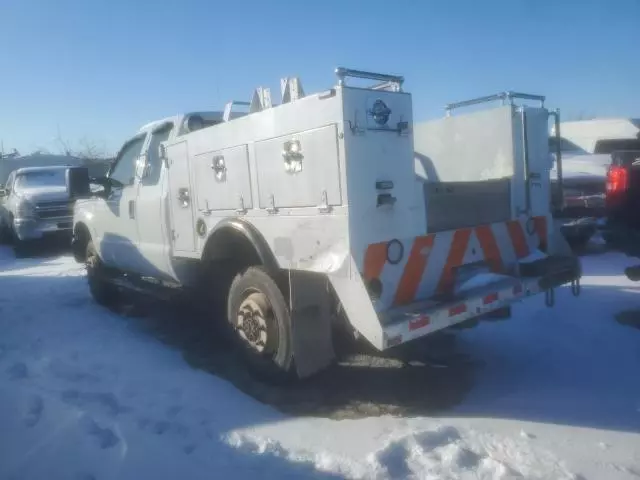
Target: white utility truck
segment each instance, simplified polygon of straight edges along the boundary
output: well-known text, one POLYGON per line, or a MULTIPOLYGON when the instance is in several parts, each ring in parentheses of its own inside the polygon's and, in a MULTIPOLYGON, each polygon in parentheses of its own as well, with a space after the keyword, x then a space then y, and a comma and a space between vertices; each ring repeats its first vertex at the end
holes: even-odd
POLYGON ((148 124, 124 144, 107 178, 98 180, 104 190, 89 195, 88 174, 81 168, 70 170, 69 187, 75 199, 73 250, 77 260, 86 262, 90 290, 98 303, 112 303, 123 288, 155 292, 192 292, 215 305, 224 305, 222 318, 255 371, 270 377, 308 376, 328 366, 334 358, 332 334, 339 331, 363 337, 377 349, 383 350, 503 308, 526 296, 546 292, 548 305, 553 303, 553 287, 572 282, 577 294, 580 266, 550 224, 549 188, 548 113, 544 108, 519 108, 511 103, 497 109, 445 118, 414 127, 411 95, 402 91, 402 77, 339 68, 337 86, 313 95, 305 95, 297 78, 281 80, 282 104, 274 106, 268 89, 257 88, 251 102, 230 102, 223 112, 200 112, 181 115, 148 124), (377 82, 372 87, 346 85, 352 78, 377 82))

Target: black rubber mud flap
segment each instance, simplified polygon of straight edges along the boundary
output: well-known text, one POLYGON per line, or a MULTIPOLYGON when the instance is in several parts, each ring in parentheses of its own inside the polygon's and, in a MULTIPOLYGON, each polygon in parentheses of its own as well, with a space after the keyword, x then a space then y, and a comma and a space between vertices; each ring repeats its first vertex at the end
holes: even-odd
POLYGON ((307 377, 329 366, 333 361, 335 357, 332 339, 331 302, 331 294, 328 281, 324 274, 300 271, 289 271, 291 290, 290 300, 291 306, 292 334, 295 366, 297 375, 301 378, 307 377))

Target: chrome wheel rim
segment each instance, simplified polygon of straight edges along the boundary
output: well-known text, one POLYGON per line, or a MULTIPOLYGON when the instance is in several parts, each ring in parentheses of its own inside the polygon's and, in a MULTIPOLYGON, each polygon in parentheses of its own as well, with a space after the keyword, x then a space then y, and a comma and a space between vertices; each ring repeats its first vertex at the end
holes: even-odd
POLYGON ((254 291, 248 291, 237 310, 235 328, 239 336, 246 344, 259 353, 264 354, 270 351, 270 342, 272 339, 269 330, 274 321, 273 312, 266 296, 262 292, 254 291))

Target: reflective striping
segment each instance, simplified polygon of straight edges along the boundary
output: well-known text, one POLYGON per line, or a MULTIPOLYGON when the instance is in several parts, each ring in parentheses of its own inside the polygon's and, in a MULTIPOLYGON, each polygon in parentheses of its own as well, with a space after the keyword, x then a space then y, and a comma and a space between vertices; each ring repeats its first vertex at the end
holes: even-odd
POLYGON ((472 231, 471 229, 463 229, 459 230, 456 230, 453 236, 451 248, 437 287, 437 293, 447 293, 452 289, 454 280, 454 268, 463 264, 463 260, 467 249, 468 244, 472 231))
POLYGON ((492 229, 490 225, 485 225, 474 228, 477 236, 485 258, 491 269, 495 273, 499 273, 504 271, 504 267, 499 248, 492 229))
POLYGON ((427 307, 425 311, 416 310, 409 319, 403 309, 399 309, 397 316, 388 317, 390 321, 384 326, 384 334, 387 341, 384 345, 388 345, 388 339, 392 338, 396 342, 399 336, 403 343, 449 327, 484 314, 498 310, 520 300, 523 295, 514 293, 514 291, 526 291, 528 295, 540 293, 539 278, 526 278, 520 282, 507 284, 495 291, 490 290, 473 295, 454 305, 427 307), (429 316, 429 323, 420 327, 418 321, 423 316, 429 316), (484 300, 488 297, 492 297, 497 293, 497 300, 485 305, 484 300))
POLYGON ((462 314, 467 312, 467 305, 465 304, 460 304, 453 307, 449 308, 449 317, 454 316, 462 314))
POLYGON ((394 300, 394 305, 400 305, 412 302, 416 295, 417 290, 428 262, 429 256, 429 252, 423 251, 432 248, 435 236, 430 234, 428 236, 418 237, 414 241, 407 264, 399 283, 394 300))
POLYGON ((540 246, 540 251, 546 252, 548 247, 547 224, 547 218, 542 216, 538 217, 534 217, 534 222, 535 230, 539 238, 540 246))
MULTIPOLYGON (((392 264, 387 261, 387 241, 369 245, 364 255, 363 276, 366 281, 376 278, 380 279, 384 287, 382 297, 378 300, 377 308, 385 310, 394 306, 408 305, 418 300, 431 299, 440 294, 445 298, 453 292, 458 267, 471 263, 486 264, 493 273, 516 275, 518 261, 545 244, 544 238, 549 236, 549 225, 546 217, 533 217, 534 232, 529 233, 524 225, 524 219, 450 231, 446 231, 400 240, 407 252, 400 263, 392 264)), ((503 301, 502 293, 497 301, 503 301)), ((514 290, 514 294, 522 293, 514 290)))
POLYGON ((486 305, 490 304, 497 301, 499 297, 497 292, 490 294, 485 296, 483 299, 483 304, 486 305))
POLYGON ((411 331, 427 326, 430 322, 430 319, 428 315, 423 315, 415 319, 409 321, 408 329, 411 331))
POLYGON ((518 220, 507 221, 507 229, 517 257, 521 258, 525 257, 530 254, 529 249, 522 224, 518 220))
POLYGON ((376 243, 378 244, 373 244, 368 247, 365 254, 364 269, 363 275, 366 280, 370 280, 376 278, 380 278, 386 261, 387 253, 386 243, 376 243))

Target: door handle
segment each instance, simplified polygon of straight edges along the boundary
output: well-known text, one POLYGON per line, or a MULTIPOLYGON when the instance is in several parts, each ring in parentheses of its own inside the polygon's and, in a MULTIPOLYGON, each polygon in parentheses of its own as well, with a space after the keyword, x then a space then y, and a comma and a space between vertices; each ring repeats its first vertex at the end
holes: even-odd
POLYGON ((135 217, 135 200, 129 200, 128 204, 129 216, 130 219, 134 219, 135 217))
POLYGON ((224 158, 224 156, 221 155, 213 157, 211 164, 211 169, 214 171, 216 179, 219 181, 223 181, 226 177, 227 169, 224 158))
POLYGON ((188 208, 190 204, 190 196, 188 188, 179 188, 178 191, 177 198, 180 203, 181 208, 188 208))

